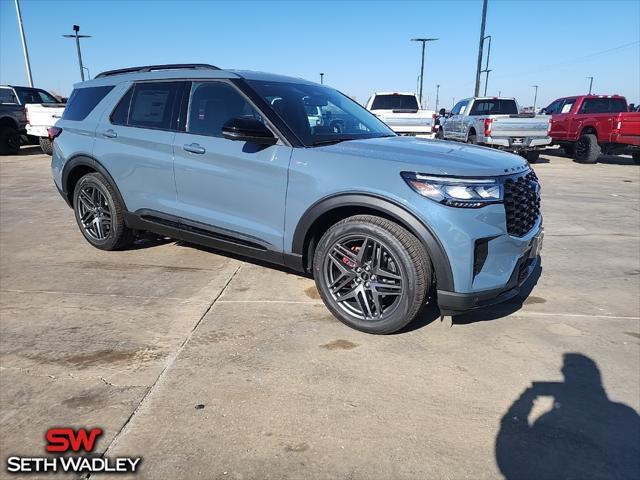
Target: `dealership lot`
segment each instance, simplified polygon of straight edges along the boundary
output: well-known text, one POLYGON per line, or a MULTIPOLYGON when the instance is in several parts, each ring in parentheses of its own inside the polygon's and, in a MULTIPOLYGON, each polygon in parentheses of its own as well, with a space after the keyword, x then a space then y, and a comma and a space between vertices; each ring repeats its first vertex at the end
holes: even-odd
MULTIPOLYGON (((640 411, 640 186, 640 169, 628 157, 607 157, 595 165, 577 165, 554 149, 534 167, 542 182, 546 234, 540 278, 532 281, 530 297, 454 319, 453 326, 441 322, 429 307, 419 322, 397 335, 373 336, 354 331, 336 321, 320 302, 312 279, 186 244, 149 236, 125 252, 102 252, 85 243, 72 214, 52 185, 48 158, 35 148, 23 148, 20 156, 0 157, 1 341, 0 380, 2 455, 42 456, 46 429, 55 426, 102 427, 97 451, 112 456, 143 456, 139 478, 495 478, 511 470, 497 458, 520 458, 519 472, 527 468, 519 452, 495 452, 503 417, 532 382, 563 382, 563 354, 582 354, 581 378, 592 360, 598 367, 608 399, 640 411)), ((575 447, 600 442, 611 418, 597 416, 603 405, 596 380, 594 385, 548 387, 557 396, 539 394, 528 417, 531 423, 549 410, 559 411, 565 436, 553 437, 556 455, 570 457, 575 447), (578 396, 580 406, 569 405, 578 396)), ((574 470, 605 468, 605 461, 592 465, 574 465, 574 470)), ((533 431, 524 442, 541 443, 533 431)), ((639 438, 623 438, 627 444, 638 445, 639 438)), ((519 441, 506 442, 516 450, 519 441)))

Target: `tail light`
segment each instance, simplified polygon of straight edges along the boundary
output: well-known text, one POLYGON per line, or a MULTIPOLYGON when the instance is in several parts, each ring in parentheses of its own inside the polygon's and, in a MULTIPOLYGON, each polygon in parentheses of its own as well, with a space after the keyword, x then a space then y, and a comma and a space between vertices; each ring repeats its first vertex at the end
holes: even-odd
POLYGON ((432 133, 438 132, 437 131, 437 127, 436 122, 437 116, 434 112, 434 114, 432 114, 432 127, 431 129, 432 133))
POLYGON ((27 125, 30 125, 29 115, 28 108, 25 108, 25 112, 26 122, 27 125))
POLYGON ((62 131, 62 128, 53 126, 55 127, 50 127, 47 129, 48 135, 49 140, 52 141, 60 135, 62 131))
POLYGON ((488 118, 484 120, 484 136, 487 137, 491 135, 491 131, 493 120, 493 119, 488 118))

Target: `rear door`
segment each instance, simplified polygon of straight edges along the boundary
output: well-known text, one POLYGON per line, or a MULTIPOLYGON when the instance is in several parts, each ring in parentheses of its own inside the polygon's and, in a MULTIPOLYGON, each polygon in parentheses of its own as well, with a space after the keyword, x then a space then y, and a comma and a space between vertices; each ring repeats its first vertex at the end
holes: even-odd
POLYGON ((175 176, 178 195, 178 213, 188 227, 195 228, 197 232, 259 249, 282 252, 283 246, 285 202, 288 169, 292 148, 284 145, 260 146, 253 143, 224 139, 221 130, 223 125, 232 118, 254 118, 267 122, 252 104, 234 85, 226 81, 193 81, 189 95, 185 131, 177 133, 174 143, 175 159, 175 176))
POLYGON ((140 214, 153 215, 159 213, 175 215, 176 207, 176 192, 173 167, 173 141, 176 133, 178 112, 181 95, 186 82, 174 81, 172 82, 140 82, 122 89, 122 98, 111 112, 106 112, 97 128, 94 154, 111 174, 119 188, 128 210, 140 214))

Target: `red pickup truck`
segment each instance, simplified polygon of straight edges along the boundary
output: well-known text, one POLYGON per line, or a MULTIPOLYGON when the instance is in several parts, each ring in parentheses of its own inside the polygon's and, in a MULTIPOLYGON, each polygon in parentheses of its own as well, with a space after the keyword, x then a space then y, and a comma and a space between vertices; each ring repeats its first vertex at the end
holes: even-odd
POLYGON ((576 161, 583 163, 595 163, 601 154, 631 154, 636 163, 640 163, 640 112, 628 112, 628 106, 625 97, 614 95, 605 96, 601 95, 583 95, 557 99, 541 112, 552 116, 550 130, 550 134, 554 144, 561 146, 567 154, 573 156, 576 161))

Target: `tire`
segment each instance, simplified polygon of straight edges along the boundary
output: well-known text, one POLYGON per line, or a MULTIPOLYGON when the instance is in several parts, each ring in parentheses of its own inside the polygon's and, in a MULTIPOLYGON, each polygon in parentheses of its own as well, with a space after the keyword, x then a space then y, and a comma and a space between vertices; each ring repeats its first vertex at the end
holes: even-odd
POLYGON ((118 199, 118 196, 114 189, 101 173, 91 173, 81 177, 75 187, 73 197, 73 206, 77 223, 85 239, 93 246, 102 250, 116 250, 125 248, 133 242, 135 233, 124 224, 124 207, 118 199))
POLYGON ((475 145, 476 143, 477 145, 477 136, 474 134, 469 134, 466 143, 475 145))
POLYGON ((585 134, 580 137, 575 145, 574 159, 578 162, 588 164, 592 164, 597 162, 597 160, 601 153, 601 149, 598 143, 596 135, 590 134, 585 134))
POLYGON ((442 128, 441 128, 436 131, 435 136, 436 139, 444 139, 444 134, 442 130, 442 128))
POLYGON ((14 127, 10 126, 4 126, 0 128, 0 155, 15 155, 19 153, 20 149, 20 136, 18 131, 14 127))
POLYGON ((47 137, 40 137, 39 139, 39 143, 42 150, 44 154, 48 155, 52 155, 53 144, 52 143, 47 137))
POLYGON ((541 153, 538 151, 528 151, 523 155, 526 159, 528 163, 532 164, 537 162, 541 153))
POLYGON ((432 284, 432 266, 424 248, 418 239, 401 226, 387 219, 369 215, 357 215, 342 220, 328 229, 319 241, 314 257, 313 270, 317 288, 324 303, 334 316, 342 322, 355 329, 372 334, 388 334, 399 330, 415 319, 424 305, 426 296, 432 284))
POLYGON ((636 151, 634 151, 633 153, 632 151, 632 156, 633 160, 636 164, 640 164, 640 152, 636 151))
POLYGON ((575 144, 571 143, 573 144, 566 144, 562 146, 563 151, 564 151, 567 156, 573 157, 575 152, 575 144))

